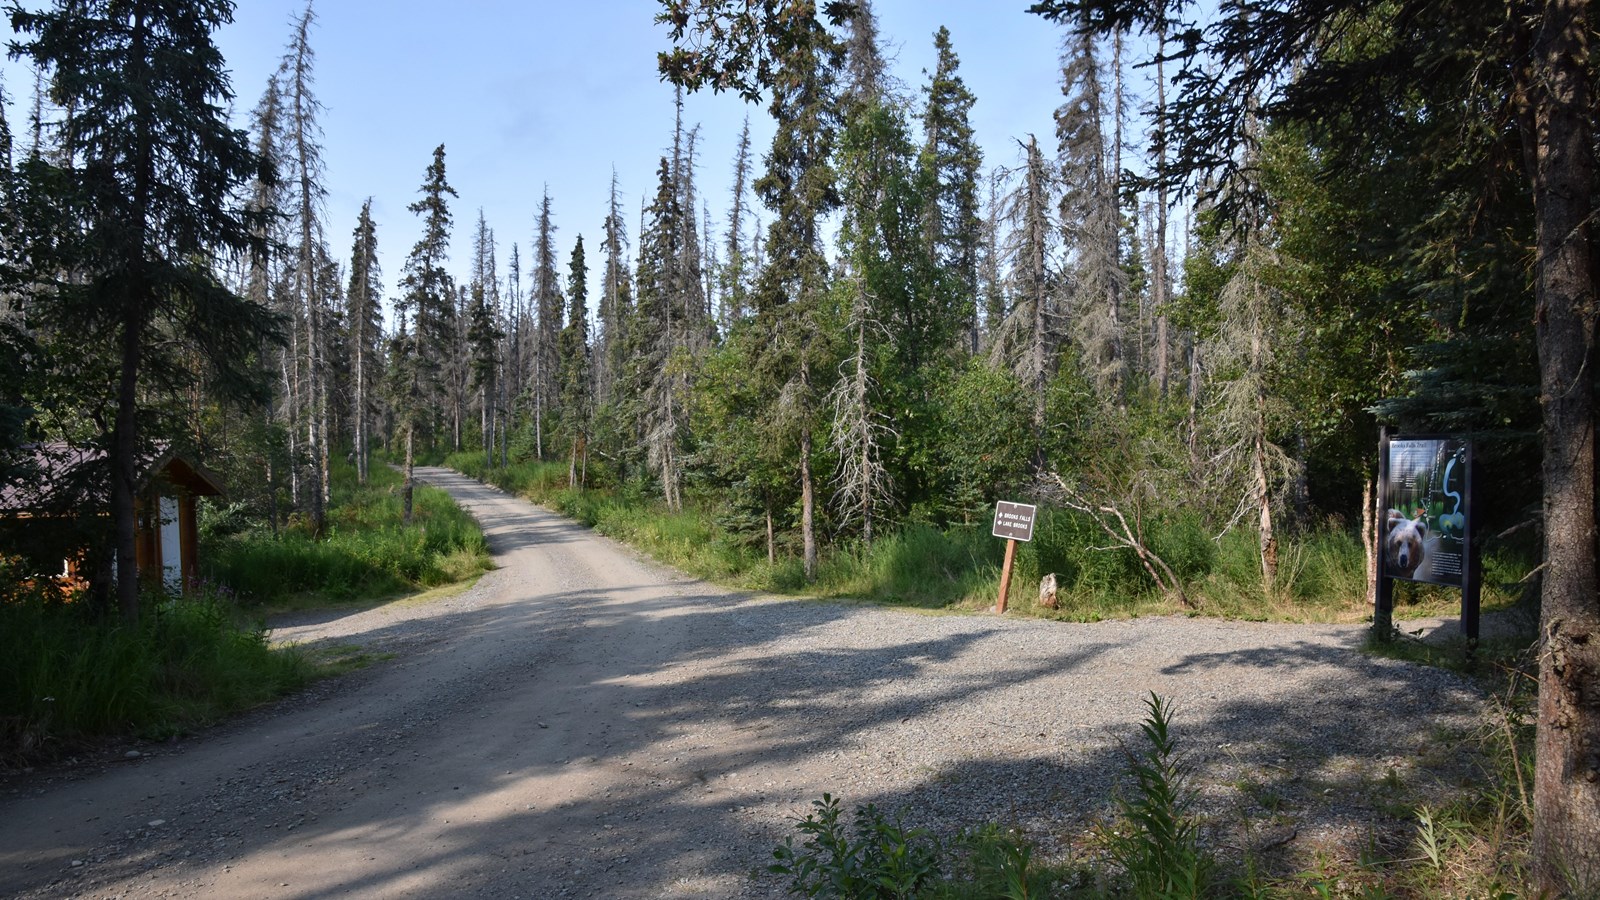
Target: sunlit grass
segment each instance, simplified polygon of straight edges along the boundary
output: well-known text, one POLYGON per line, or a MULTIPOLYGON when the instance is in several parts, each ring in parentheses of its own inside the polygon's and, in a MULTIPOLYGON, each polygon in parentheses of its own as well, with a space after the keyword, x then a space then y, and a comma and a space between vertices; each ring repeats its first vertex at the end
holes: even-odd
MULTIPOLYGON (((1160 592, 1131 549, 1115 547, 1095 522, 1071 510, 1041 509, 1032 541, 1019 544, 1007 601, 1011 614, 1077 621, 1156 615, 1195 614, 1268 621, 1359 622, 1371 615, 1366 600, 1366 556, 1357 536, 1333 525, 1279 537, 1277 579, 1265 585, 1256 536, 1244 528, 1210 535, 1196 517, 1180 512, 1149 517, 1139 524, 1148 546, 1179 574, 1192 607, 1160 592), (1058 608, 1046 609, 1037 602, 1040 580, 1048 572, 1058 575, 1058 608)), ((447 465, 545 505, 690 574, 731 586, 764 592, 865 600, 926 610, 979 611, 993 608, 997 598, 1005 542, 990 535, 987 523, 939 528, 917 523, 889 531, 871 542, 848 540, 823 547, 815 580, 807 583, 798 554, 787 543, 769 563, 761 541, 728 532, 715 510, 693 505, 676 512, 637 491, 568 488, 565 463, 520 463, 486 472, 481 453, 461 453, 446 458, 447 465)), ((1397 614, 1401 618, 1458 614, 1461 594, 1450 589, 1403 585, 1397 593, 1397 614)), ((1492 583, 1484 591, 1484 609, 1509 606, 1516 597, 1492 583)), ((1518 562, 1497 558, 1486 566, 1502 578, 1519 574, 1518 562)))
POLYGON ((389 598, 424 588, 454 583, 483 572, 490 566, 487 545, 477 524, 443 491, 423 484, 415 486, 413 524, 402 525, 401 476, 385 466, 373 466, 368 485, 357 485, 353 471, 345 466, 337 467, 326 535, 320 540, 313 537, 302 522, 295 522, 275 536, 261 528, 208 541, 204 555, 206 577, 233 590, 245 603, 275 610, 343 604, 389 598))

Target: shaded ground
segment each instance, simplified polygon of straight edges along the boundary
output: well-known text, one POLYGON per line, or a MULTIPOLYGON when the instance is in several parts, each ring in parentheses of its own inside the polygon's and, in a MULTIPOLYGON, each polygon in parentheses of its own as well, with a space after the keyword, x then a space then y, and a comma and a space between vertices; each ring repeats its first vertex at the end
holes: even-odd
POLYGON ((0 781, 0 896, 234 897, 715 897, 775 895, 781 885, 747 875, 824 790, 853 803, 872 801, 944 830, 988 819, 1022 827, 1050 853, 1073 847, 1104 808, 1122 764, 1118 740, 1132 740, 1151 690, 1176 702, 1179 732, 1202 775, 1214 842, 1237 847, 1272 832, 1298 846, 1350 846, 1392 832, 1406 796, 1452 789, 1451 742, 1477 721, 1479 693, 1451 675, 1357 653, 1363 629, 1164 618, 1082 625, 951 616, 738 595, 671 573, 564 519, 442 469, 423 474, 451 492, 482 521, 499 565, 466 594, 433 603, 300 618, 279 627, 276 638, 396 651, 399 657, 183 743, 139 748, 142 755, 0 781))

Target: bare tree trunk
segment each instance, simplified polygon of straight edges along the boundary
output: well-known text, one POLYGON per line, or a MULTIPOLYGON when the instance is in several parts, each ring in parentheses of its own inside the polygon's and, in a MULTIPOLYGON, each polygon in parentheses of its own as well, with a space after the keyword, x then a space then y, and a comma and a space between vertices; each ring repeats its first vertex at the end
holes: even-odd
POLYGON ((143 356, 139 329, 135 323, 140 316, 125 314, 122 329, 122 355, 115 422, 110 456, 111 502, 115 533, 116 559, 116 595, 122 620, 130 626, 137 623, 139 612, 139 588, 137 566, 137 540, 136 499, 138 438, 137 433, 137 395, 138 375, 143 356))
POLYGON ((1376 499, 1373 480, 1367 478, 1363 484, 1361 536, 1365 552, 1366 592, 1365 601, 1368 606, 1375 606, 1377 598, 1378 576, 1377 535, 1376 531, 1379 514, 1375 507, 1376 499))
MULTIPOLYGON (((1155 377, 1159 397, 1165 398, 1169 390, 1169 362, 1171 352, 1168 317, 1166 313, 1168 278, 1167 240, 1169 199, 1166 183, 1162 181, 1157 197, 1155 239, 1152 244, 1153 264, 1153 278, 1152 299, 1156 310, 1155 377)), ((1159 36, 1160 41, 1156 64, 1157 116, 1165 113, 1165 89, 1163 57, 1165 45, 1165 30, 1164 25, 1159 36)), ((1157 158, 1158 169, 1164 169, 1166 164, 1165 129, 1158 131, 1157 158)))
POLYGON ((814 581, 816 575, 817 559, 817 549, 814 524, 814 488, 811 469, 812 441, 811 429, 807 426, 802 430, 801 439, 802 520, 803 564, 806 581, 814 581))
POLYGON ((769 566, 776 565, 775 537, 773 517, 771 509, 769 505, 765 510, 766 538, 766 544, 769 566))
POLYGON ((1533 873, 1536 888, 1551 895, 1594 896, 1600 892, 1600 594, 1597 561, 1594 377, 1597 314, 1592 243, 1593 181, 1587 4, 1584 0, 1550 0, 1535 23, 1529 66, 1517 72, 1526 107, 1522 141, 1531 161, 1537 231, 1535 320, 1540 360, 1544 434, 1544 564, 1534 798, 1533 873))
POLYGON ((282 376, 285 390, 285 412, 291 507, 298 508, 300 504, 300 492, 298 432, 300 413, 300 398, 298 372, 299 340, 298 322, 294 322, 289 329, 291 346, 281 355, 282 376))
POLYGON ((411 524, 413 517, 414 487, 414 444, 415 424, 407 418, 404 457, 404 477, 402 490, 403 516, 403 522, 406 526, 411 524))
POLYGON ((354 379, 353 441, 358 483, 365 486, 368 478, 368 453, 367 402, 365 378, 366 355, 365 351, 366 335, 365 322, 353 322, 352 326, 356 334, 354 350, 354 379))
POLYGON ((1190 453, 1191 471, 1199 471, 1200 464, 1198 415, 1200 394, 1202 389, 1202 372, 1201 349, 1197 340, 1191 339, 1189 350, 1189 373, 1188 384, 1189 404, 1185 427, 1188 448, 1190 453))
POLYGON ((1252 455, 1252 476, 1259 506, 1258 532, 1264 591, 1270 594, 1276 583, 1278 555, 1271 508, 1271 493, 1267 475, 1265 438, 1259 431, 1253 440, 1252 455))

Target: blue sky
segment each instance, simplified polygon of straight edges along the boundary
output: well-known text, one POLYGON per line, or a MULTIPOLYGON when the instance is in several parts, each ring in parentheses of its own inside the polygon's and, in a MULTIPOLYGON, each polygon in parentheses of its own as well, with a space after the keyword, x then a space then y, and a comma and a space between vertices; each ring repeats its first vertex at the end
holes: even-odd
MULTIPOLYGON (((420 228, 406 206, 415 200, 434 146, 446 144, 448 179, 458 192, 451 268, 466 273, 479 208, 498 238, 501 276, 513 241, 527 253, 542 193, 550 190, 563 268, 577 234, 596 252, 614 165, 629 216, 630 239, 637 239, 639 199, 653 192, 656 162, 672 138, 672 88, 658 80, 655 54, 668 45, 653 0, 605 0, 589 4, 471 0, 445 5, 399 0, 383 3, 319 0, 313 37, 326 169, 328 242, 335 258, 346 259, 360 202, 373 197, 385 280, 391 292, 420 228)), ((1046 147, 1054 147, 1052 112, 1059 103, 1058 62, 1061 30, 1026 11, 1027 1, 878 0, 873 4, 899 80, 915 92, 933 66, 932 34, 941 24, 949 27, 965 81, 978 99, 971 115, 987 166, 1017 162, 1017 139, 1035 132, 1046 147)), ((705 93, 686 98, 685 123, 701 125, 699 192, 710 204, 718 241, 730 199, 732 161, 742 120, 750 116, 757 170, 773 130, 764 108, 730 96, 705 93)), ((216 37, 232 73, 241 126, 281 57, 304 0, 246 0, 216 37)), ((32 77, 12 63, 5 69, 13 121, 21 132, 32 77)))

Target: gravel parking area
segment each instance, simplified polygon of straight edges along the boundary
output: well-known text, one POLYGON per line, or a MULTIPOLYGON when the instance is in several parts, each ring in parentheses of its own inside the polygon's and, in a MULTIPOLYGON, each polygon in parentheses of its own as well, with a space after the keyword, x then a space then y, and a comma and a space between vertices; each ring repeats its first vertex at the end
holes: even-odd
POLYGON ((1361 654, 1362 628, 1249 623, 1175 617, 1076 625, 985 616, 934 615, 857 605, 752 597, 689 580, 548 512, 441 469, 426 472, 483 522, 500 567, 456 598, 281 622, 276 639, 393 652, 397 657, 195 739, 134 749, 138 755, 0 781, 0 894, 23 896, 202 896, 763 897, 781 894, 779 882, 749 875, 825 790, 851 804, 871 802, 943 832, 990 820, 1025 831, 1047 857, 1074 853, 1107 810, 1152 691, 1171 701, 1208 821, 1207 839, 1228 854, 1250 846, 1295 858, 1402 838, 1399 802, 1457 791, 1471 769, 1457 743, 1482 717, 1482 693, 1452 674, 1361 654))

